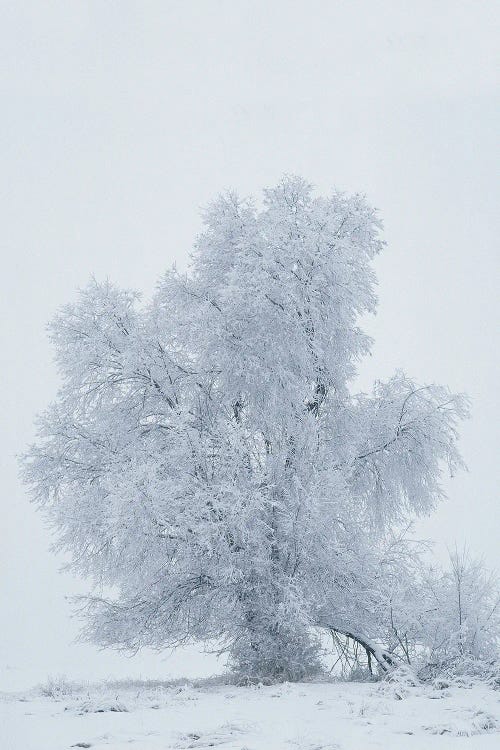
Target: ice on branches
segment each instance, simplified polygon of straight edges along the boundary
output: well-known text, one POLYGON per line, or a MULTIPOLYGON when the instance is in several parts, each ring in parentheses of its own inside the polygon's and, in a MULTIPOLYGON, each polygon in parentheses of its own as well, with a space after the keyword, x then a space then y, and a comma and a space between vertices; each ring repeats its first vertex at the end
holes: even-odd
POLYGON ((217 639, 230 650, 235 667, 251 677, 294 679, 317 669, 319 644, 312 632, 318 627, 353 636, 383 665, 391 662, 380 645, 390 632, 387 591, 396 569, 411 576, 406 541, 388 563, 385 555, 399 529, 413 517, 430 512, 442 494, 440 479, 444 468, 453 472, 463 464, 457 446, 457 422, 467 415, 467 400, 437 385, 420 385, 400 372, 385 383, 376 383, 372 394, 353 394, 350 386, 360 359, 370 351, 371 340, 358 326, 359 315, 376 310, 373 258, 382 248, 379 217, 362 196, 338 193, 318 198, 302 178, 288 177, 266 192, 261 206, 230 193, 217 199, 204 213, 205 227, 196 244, 187 275, 171 270, 161 279, 152 302, 140 304, 137 294, 93 281, 80 293, 77 303, 63 308, 51 327, 62 383, 57 400, 40 419, 38 439, 24 462, 25 478, 57 532, 57 546, 69 555, 71 569, 90 578, 94 588, 86 604, 87 632, 101 645, 132 649, 145 645, 161 648, 195 639, 217 639))

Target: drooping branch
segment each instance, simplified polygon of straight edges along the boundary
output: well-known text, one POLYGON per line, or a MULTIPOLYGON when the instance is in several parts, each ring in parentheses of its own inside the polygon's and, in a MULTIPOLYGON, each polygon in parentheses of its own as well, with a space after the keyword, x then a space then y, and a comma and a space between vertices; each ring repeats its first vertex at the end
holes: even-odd
POLYGON ((397 657, 386 649, 380 646, 367 637, 361 634, 353 632, 349 629, 342 628, 330 624, 321 626, 325 628, 332 634, 339 635, 349 638, 362 647, 366 652, 368 657, 373 657, 377 662, 384 673, 387 673, 391 668, 395 668, 398 663, 397 657))

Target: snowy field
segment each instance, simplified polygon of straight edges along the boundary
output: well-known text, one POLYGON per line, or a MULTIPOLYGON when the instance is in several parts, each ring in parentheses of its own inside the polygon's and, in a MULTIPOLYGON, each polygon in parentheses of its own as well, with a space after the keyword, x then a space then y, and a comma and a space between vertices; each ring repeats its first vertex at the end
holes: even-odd
POLYGON ((224 750, 362 750, 379 747, 385 750, 466 748, 472 750, 500 747, 500 692, 478 685, 469 688, 420 686, 404 687, 387 683, 308 683, 271 686, 238 687, 216 680, 159 682, 133 680, 90 685, 72 684, 59 677, 26 693, 0 693, 0 746, 5 750, 65 750, 71 748, 92 748, 96 750, 177 750, 217 748, 224 750))

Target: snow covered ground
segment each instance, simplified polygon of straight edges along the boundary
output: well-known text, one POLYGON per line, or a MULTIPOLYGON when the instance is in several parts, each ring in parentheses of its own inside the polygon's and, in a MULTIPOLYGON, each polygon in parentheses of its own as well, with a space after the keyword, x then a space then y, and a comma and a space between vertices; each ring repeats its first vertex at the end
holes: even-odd
POLYGON ((178 681, 164 682, 130 680, 89 685, 69 683, 59 678, 26 693, 0 693, 0 746, 5 750, 64 750, 77 747, 98 750, 176 750, 219 748, 223 750, 363 750, 371 748, 425 750, 456 748, 477 750, 500 747, 500 693, 480 685, 469 688, 420 686, 404 687, 388 683, 311 683, 245 687, 230 685, 217 678, 195 682, 178 681))

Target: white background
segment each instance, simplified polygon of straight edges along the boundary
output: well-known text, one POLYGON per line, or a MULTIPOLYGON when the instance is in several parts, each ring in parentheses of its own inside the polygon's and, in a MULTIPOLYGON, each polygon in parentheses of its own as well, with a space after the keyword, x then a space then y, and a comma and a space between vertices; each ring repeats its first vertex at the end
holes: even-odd
POLYGON ((463 426, 462 448, 470 470, 447 483, 450 499, 418 531, 436 541, 440 557, 448 546, 465 541, 493 567, 499 562, 498 465, 498 228, 495 137, 499 129, 495 44, 499 31, 494 2, 449 0, 324 2, 213 0, 182 2, 40 2, 2 2, 0 23, 1 147, 1 416, 0 675, 8 685, 58 672, 81 676, 141 671, 150 675, 211 671, 214 659, 199 660, 194 650, 167 659, 145 655, 131 661, 100 654, 90 646, 70 646, 77 630, 64 597, 84 590, 82 584, 57 572, 60 564, 49 552, 50 537, 19 482, 15 454, 22 452, 33 436, 33 417, 54 397, 58 382, 44 328, 58 306, 72 298, 92 273, 150 294, 160 273, 174 261, 183 267, 200 224, 199 209, 223 189, 233 188, 246 195, 276 183, 284 172, 299 172, 325 193, 332 187, 363 192, 382 211, 388 248, 377 262, 380 304, 378 316, 365 324, 376 340, 373 355, 362 367, 358 384, 364 389, 399 366, 420 381, 443 382, 473 397, 473 419, 463 426))

